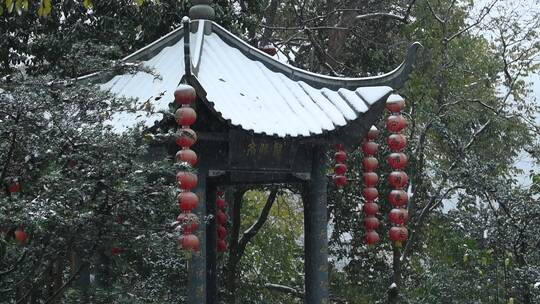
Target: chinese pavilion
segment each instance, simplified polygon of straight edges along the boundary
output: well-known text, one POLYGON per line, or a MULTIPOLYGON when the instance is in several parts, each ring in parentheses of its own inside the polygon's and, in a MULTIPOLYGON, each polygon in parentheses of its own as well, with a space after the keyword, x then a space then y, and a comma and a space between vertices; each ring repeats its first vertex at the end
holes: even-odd
POLYGON ((194 213, 209 220, 196 231, 200 241, 200 250, 193 256, 189 270, 188 303, 217 303, 216 268, 216 247, 208 245, 216 243, 215 196, 217 186, 241 184, 299 183, 304 185, 308 195, 304 203, 305 239, 305 302, 311 304, 328 303, 327 178, 326 151, 330 144, 343 143, 348 149, 359 145, 369 129, 381 116, 386 103, 403 100, 394 91, 401 88, 412 70, 419 44, 415 43, 410 47, 405 61, 392 72, 375 77, 355 78, 328 77, 299 69, 283 63, 246 43, 213 21, 214 11, 210 6, 211 0, 194 0, 189 17, 183 20, 183 26, 123 59, 125 63, 142 61, 144 65, 155 72, 143 71, 114 76, 101 87, 121 96, 135 98, 141 110, 134 113, 117 113, 113 118, 114 128, 118 131, 140 121, 151 128, 170 129, 171 122, 170 107, 176 87, 182 82, 195 88, 197 97, 194 107, 197 112, 197 121, 193 127, 197 132, 198 140, 194 147, 200 160, 197 166, 198 185, 195 190, 200 202, 194 213))

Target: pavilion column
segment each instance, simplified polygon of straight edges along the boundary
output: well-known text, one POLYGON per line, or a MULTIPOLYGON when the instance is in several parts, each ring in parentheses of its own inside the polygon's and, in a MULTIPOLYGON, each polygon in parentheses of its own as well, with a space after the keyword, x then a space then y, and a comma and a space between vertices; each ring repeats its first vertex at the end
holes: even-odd
POLYGON ((194 252, 189 265, 188 278, 188 304, 206 304, 206 294, 207 290, 206 283, 206 274, 207 270, 206 257, 207 253, 206 238, 206 233, 207 227, 204 222, 206 214, 206 203, 208 170, 203 163, 199 163, 198 168, 198 184, 195 192, 199 199, 199 204, 193 211, 199 218, 201 222, 196 233, 200 242, 200 249, 198 252, 194 252))
POLYGON ((311 180, 309 182, 304 204, 305 254, 305 303, 310 304, 325 304, 329 302, 328 261, 327 213, 327 185, 328 179, 326 175, 327 166, 326 155, 326 150, 324 146, 318 146, 313 149, 311 180))
POLYGON ((217 252, 217 225, 216 214, 217 210, 216 203, 216 195, 217 187, 212 184, 207 184, 206 210, 208 221, 207 219, 206 244, 206 263, 207 271, 206 275, 207 291, 207 304, 217 304, 217 252))

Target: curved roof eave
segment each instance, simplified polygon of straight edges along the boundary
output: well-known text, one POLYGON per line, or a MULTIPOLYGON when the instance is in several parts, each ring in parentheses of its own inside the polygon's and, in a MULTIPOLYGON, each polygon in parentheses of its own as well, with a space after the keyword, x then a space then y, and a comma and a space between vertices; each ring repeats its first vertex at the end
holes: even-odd
POLYGON ((295 81, 303 81, 317 88, 321 88, 325 87, 333 89, 340 88, 355 89, 359 87, 374 86, 389 86, 396 90, 402 88, 413 69, 416 62, 417 52, 423 46, 418 42, 412 43, 408 49, 405 60, 393 71, 377 76, 355 78, 343 77, 336 77, 319 74, 300 69, 279 61, 245 42, 215 22, 207 21, 205 22, 211 22, 212 27, 212 31, 222 38, 225 42, 238 49, 251 59, 259 61, 272 70, 283 73, 295 81))

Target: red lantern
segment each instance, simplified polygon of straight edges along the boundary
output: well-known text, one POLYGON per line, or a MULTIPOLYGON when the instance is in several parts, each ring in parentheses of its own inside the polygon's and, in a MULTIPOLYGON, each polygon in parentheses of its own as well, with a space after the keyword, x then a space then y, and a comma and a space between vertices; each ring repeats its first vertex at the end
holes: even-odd
POLYGON ((394 171, 389 174, 388 179, 389 184, 395 189, 401 189, 405 187, 407 185, 408 181, 408 177, 406 173, 402 171, 394 171))
POLYGON ((394 133, 398 133, 402 130, 407 126, 407 120, 401 115, 390 115, 387 119, 386 126, 389 131, 394 133))
POLYGON ((362 160, 362 163, 364 172, 371 172, 378 168, 378 161, 376 158, 372 157, 367 157, 362 160))
POLYGON ((184 212, 189 212, 197 207, 199 201, 198 197, 195 193, 191 192, 180 192, 178 196, 178 200, 180 209, 184 212))
POLYGON ((20 183, 17 178, 11 179, 8 186, 8 191, 11 193, 18 193, 21 191, 21 187, 20 183))
POLYGON ((388 197, 388 201, 395 207, 405 206, 408 202, 408 193, 403 190, 393 190, 389 193, 388 197))
POLYGON ((185 250, 190 251, 199 251, 200 247, 199 241, 198 237, 192 234, 188 234, 182 236, 178 239, 180 247, 185 250))
POLYGON ((217 228, 217 235, 219 239, 225 239, 227 234, 227 232, 226 228, 220 225, 217 228))
POLYGON ((223 198, 219 198, 216 200, 216 204, 217 208, 221 209, 225 209, 226 207, 226 202, 223 198))
POLYGON ((380 222, 377 218, 373 216, 369 216, 369 217, 364 218, 364 228, 369 231, 370 230, 375 230, 380 226, 380 222))
POLYGON ((401 112, 404 109, 405 105, 405 101, 403 100, 401 100, 397 102, 386 103, 386 109, 392 113, 397 113, 401 112))
POLYGON ((346 185, 347 183, 347 177, 343 175, 334 175, 333 178, 333 180, 336 186, 338 187, 342 187, 346 185))
POLYGON ((408 160, 407 156, 403 153, 392 153, 388 156, 387 160, 390 167, 396 170, 402 169, 406 167, 407 165, 408 160))
POLYGON ((363 173, 363 180, 366 187, 374 187, 378 182, 378 175, 374 172, 365 172, 367 173, 363 173))
POLYGON ((261 47, 258 49, 265 53, 271 56, 273 56, 277 54, 277 49, 275 47, 269 46, 264 46, 266 47, 261 47))
POLYGON ((366 202, 363 207, 363 212, 368 216, 374 216, 378 213, 379 209, 379 207, 377 203, 370 202, 366 202))
POLYGON ((401 225, 407 222, 408 218, 408 211, 405 209, 400 208, 398 209, 392 209, 389 213, 389 221, 395 225, 401 225))
POLYGON ((369 140, 374 140, 379 136, 380 132, 376 127, 372 126, 370 130, 368 131, 367 138, 369 140))
POLYGON ((335 165, 334 169, 334 173, 337 175, 343 175, 345 174, 347 170, 347 166, 344 164, 339 163, 335 165))
POLYGON ((178 228, 185 234, 191 234, 195 231, 196 231, 199 225, 199 220, 198 216, 192 213, 182 213, 178 215, 177 220, 179 224, 178 228))
POLYGON ((119 255, 125 252, 125 249, 118 247, 112 247, 111 250, 111 254, 114 255, 119 255))
POLYGON ((344 150, 344 145, 342 144, 335 144, 335 150, 340 151, 344 150))
POLYGON ((364 197, 366 201, 372 201, 378 198, 378 191, 376 188, 370 187, 368 188, 364 188, 362 192, 363 196, 364 197))
POLYGON ((197 115, 194 109, 189 107, 181 107, 176 110, 175 114, 175 118, 178 125, 183 126, 190 126, 195 123, 196 119, 197 119, 197 115))
POLYGON ((406 145, 407 141, 405 136, 401 134, 392 134, 387 138, 387 142, 390 149, 390 150, 395 151, 400 151, 404 149, 406 145))
POLYGON ((194 88, 189 85, 181 84, 177 87, 177 88, 174 93, 175 101, 178 104, 185 105, 190 104, 195 101, 196 97, 196 93, 194 88))
POLYGON ((176 153, 175 158, 177 162, 185 162, 192 166, 193 167, 197 164, 198 160, 197 154, 192 150, 190 149, 183 149, 181 150, 180 150, 176 153))
POLYGON ((346 152, 342 151, 337 151, 334 156, 336 163, 344 163, 346 161, 347 157, 347 156, 346 152))
POLYGON ((378 148, 378 144, 372 141, 367 141, 362 144, 362 150, 365 155, 370 156, 377 154, 378 148))
POLYGON ((218 197, 223 197, 225 193, 224 191, 217 191, 216 194, 218 197))
POLYGON ((189 128, 183 128, 181 129, 180 129, 176 138, 176 144, 180 147, 184 148, 188 148, 192 146, 197 140, 197 137, 196 132, 189 128))
POLYGON ((176 177, 177 183, 180 189, 189 190, 195 188, 197 185, 198 180, 197 175, 194 174, 189 172, 188 172, 181 171, 176 174, 176 177))
POLYGON ((393 226, 395 227, 391 227, 389 231, 389 235, 390 239, 396 242, 402 242, 408 239, 408 229, 402 226, 393 226))
POLYGON ((27 235, 23 228, 21 227, 20 227, 14 232, 15 238, 15 240, 21 244, 25 244, 27 240, 27 235))
POLYGON ((218 210, 216 214, 216 216, 218 224, 223 225, 225 225, 227 222, 227 216, 223 211, 219 210, 218 210))
POLYGON ((380 238, 377 232, 373 230, 369 231, 367 231, 364 236, 364 242, 369 245, 373 245, 378 243, 380 240, 380 238))
POLYGON ((227 250, 227 242, 224 240, 221 239, 217 241, 217 248, 218 252, 226 252, 227 250))

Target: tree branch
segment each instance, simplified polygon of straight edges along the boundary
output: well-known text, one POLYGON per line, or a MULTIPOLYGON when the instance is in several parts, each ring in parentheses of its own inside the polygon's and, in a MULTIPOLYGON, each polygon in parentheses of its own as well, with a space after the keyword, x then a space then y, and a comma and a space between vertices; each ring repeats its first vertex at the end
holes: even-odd
POLYGON ((242 256, 244 252, 247 245, 254 236, 255 236, 267 219, 270 211, 276 198, 278 189, 275 185, 271 190, 266 202, 258 218, 254 224, 243 233, 243 235, 239 241, 238 250, 238 256, 242 256))

